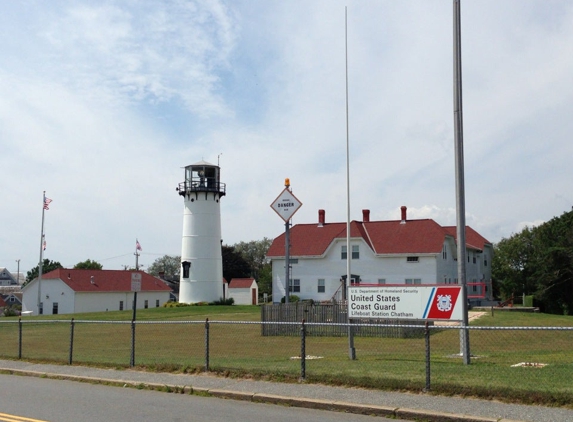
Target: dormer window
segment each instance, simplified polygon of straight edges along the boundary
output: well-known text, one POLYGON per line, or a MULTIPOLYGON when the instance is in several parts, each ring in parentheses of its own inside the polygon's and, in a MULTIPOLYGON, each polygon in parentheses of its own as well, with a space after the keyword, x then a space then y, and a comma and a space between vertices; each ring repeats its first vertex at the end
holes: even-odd
MULTIPOLYGON (((359 259, 360 257, 359 249, 359 245, 352 245, 351 259, 359 259)), ((347 246, 342 244, 341 249, 341 259, 346 261, 347 257, 347 246)))

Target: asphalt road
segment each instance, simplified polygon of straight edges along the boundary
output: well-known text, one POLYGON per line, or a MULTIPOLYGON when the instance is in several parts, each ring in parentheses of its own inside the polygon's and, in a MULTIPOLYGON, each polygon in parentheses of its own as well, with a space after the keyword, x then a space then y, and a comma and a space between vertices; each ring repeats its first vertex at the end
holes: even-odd
POLYGON ((111 421, 134 422, 148 421, 177 422, 182 421, 205 422, 256 421, 290 422, 303 420, 309 422, 330 421, 334 422, 389 421, 395 422, 398 420, 384 418, 318 410, 222 399, 218 398, 168 393, 74 382, 70 381, 8 375, 0 375, 0 421, 23 421, 28 418, 38 421, 59 422, 92 422, 111 421))

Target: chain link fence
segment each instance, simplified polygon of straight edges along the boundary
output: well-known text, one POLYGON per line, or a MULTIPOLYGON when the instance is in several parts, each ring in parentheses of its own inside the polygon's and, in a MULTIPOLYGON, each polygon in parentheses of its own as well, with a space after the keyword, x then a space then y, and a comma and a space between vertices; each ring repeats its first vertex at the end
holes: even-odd
POLYGON ((1 358, 59 362, 65 364, 103 365, 121 367, 145 367, 157 370, 189 372, 211 371, 216 373, 289 380, 299 380, 384 389, 422 390, 451 394, 465 394, 519 401, 534 396, 544 404, 573 405, 573 327, 501 327, 373 324, 215 321, 135 321, 21 320, 0 321, 1 358), (461 356, 460 337, 462 328, 469 331, 471 364, 465 365, 461 356), (370 334, 408 329, 409 336, 383 336, 370 334), (354 334, 333 336, 323 334, 332 331, 354 334), (289 334, 278 335, 282 330, 289 334))

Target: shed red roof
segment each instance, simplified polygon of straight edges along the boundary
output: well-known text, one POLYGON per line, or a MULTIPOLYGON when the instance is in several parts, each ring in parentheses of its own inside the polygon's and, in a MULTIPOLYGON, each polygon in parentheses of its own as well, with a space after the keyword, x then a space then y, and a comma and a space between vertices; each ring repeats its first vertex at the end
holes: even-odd
MULTIPOLYGON (((350 222, 350 238, 362 238, 376 254, 404 254, 441 253, 446 236, 456 237, 456 227, 442 227, 431 219, 416 220, 371 221, 366 222, 354 221, 350 222)), ((291 257, 302 256, 322 256, 335 239, 346 239, 346 223, 325 223, 321 224, 299 224, 292 227, 290 231, 290 238, 291 246, 290 253, 291 257)), ((466 243, 468 248, 482 250, 489 242, 468 225, 466 232, 466 243)), ((285 235, 281 233, 273 242, 267 253, 267 257, 285 257, 285 235)))
POLYGON ((250 288, 255 280, 254 278, 233 278, 229 284, 229 289, 236 288, 250 288))
MULTIPOLYGON (((132 271, 118 270, 91 270, 69 269, 57 269, 43 275, 41 279, 60 279, 72 289, 77 292, 131 292, 131 277, 132 271)), ((142 271, 137 271, 141 276, 141 291, 171 291, 170 287, 166 285, 163 281, 142 271)))

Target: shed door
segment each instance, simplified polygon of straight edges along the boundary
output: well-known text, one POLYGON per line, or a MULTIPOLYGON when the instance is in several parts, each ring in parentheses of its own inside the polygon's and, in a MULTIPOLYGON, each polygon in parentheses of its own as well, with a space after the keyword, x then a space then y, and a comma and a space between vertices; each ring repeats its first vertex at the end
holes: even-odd
POLYGON ((256 289, 252 287, 251 292, 252 305, 256 305, 257 303, 257 296, 256 289))

